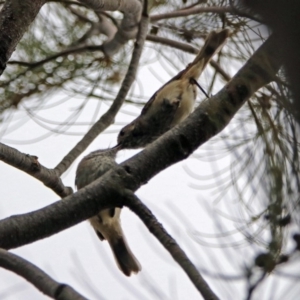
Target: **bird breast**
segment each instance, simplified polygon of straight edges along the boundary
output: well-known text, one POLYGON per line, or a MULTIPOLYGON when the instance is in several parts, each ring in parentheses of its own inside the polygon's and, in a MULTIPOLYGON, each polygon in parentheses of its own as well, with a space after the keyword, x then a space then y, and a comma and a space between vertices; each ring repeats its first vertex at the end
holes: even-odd
POLYGON ((181 80, 179 86, 180 84, 180 88, 178 92, 178 98, 180 102, 179 106, 174 116, 173 122, 172 122, 171 126, 174 126, 181 122, 193 111, 196 97, 196 90, 195 85, 191 84, 190 80, 186 79, 187 80, 181 80))

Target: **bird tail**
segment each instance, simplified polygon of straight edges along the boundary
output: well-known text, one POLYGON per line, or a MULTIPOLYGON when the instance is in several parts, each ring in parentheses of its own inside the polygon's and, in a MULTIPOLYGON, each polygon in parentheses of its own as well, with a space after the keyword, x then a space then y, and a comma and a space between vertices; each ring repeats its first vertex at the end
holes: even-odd
POLYGON ((140 264, 130 249, 128 245, 124 235, 120 235, 122 236, 114 236, 108 240, 110 246, 114 255, 116 261, 119 268, 126 276, 130 276, 132 272, 133 273, 137 273, 141 270, 141 266, 140 264))
POLYGON ((201 74, 206 66, 213 56, 216 53, 221 49, 230 33, 228 29, 221 29, 223 30, 216 31, 212 31, 207 37, 204 45, 194 60, 187 68, 183 75, 183 77, 189 79, 191 78, 198 79, 201 74))

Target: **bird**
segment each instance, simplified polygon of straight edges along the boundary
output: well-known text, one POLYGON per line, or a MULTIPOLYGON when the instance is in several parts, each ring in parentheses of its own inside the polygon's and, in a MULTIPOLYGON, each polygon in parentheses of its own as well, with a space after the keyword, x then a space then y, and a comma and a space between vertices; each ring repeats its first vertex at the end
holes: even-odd
MULTIPOLYGON (((107 240, 113 253, 114 257, 119 268, 126 276, 130 276, 133 273, 138 273, 141 269, 141 265, 132 252, 129 247, 122 229, 120 217, 121 209, 122 208, 114 207, 112 208, 104 209, 98 212, 99 213, 88 220, 90 222, 100 240, 107 240)), ((75 184, 79 190, 80 189, 91 183, 95 180, 99 178, 108 171, 118 166, 115 160, 118 149, 118 147, 113 147, 113 148, 102 150, 104 149, 97 150, 92 152, 83 158, 77 166, 75 184)))
POLYGON ((228 29, 222 29, 218 31, 212 31, 207 37, 204 45, 195 58, 185 69, 180 72, 155 92, 143 108, 140 115, 130 123, 121 129, 118 135, 117 142, 121 149, 131 149, 142 148, 151 143, 167 131, 184 120, 193 110, 196 98, 196 86, 200 87, 197 80, 212 57, 216 53, 221 49, 230 33, 228 29))

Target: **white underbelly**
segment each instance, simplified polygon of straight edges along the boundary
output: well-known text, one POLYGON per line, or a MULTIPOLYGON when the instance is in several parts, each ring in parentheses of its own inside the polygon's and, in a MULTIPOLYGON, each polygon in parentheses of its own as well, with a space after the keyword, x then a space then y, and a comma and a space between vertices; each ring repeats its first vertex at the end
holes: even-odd
POLYGON ((194 85, 190 84, 188 84, 186 89, 182 90, 182 92, 180 104, 175 114, 174 119, 172 123, 172 126, 174 126, 181 122, 190 115, 194 108, 195 101, 196 97, 196 91, 194 85))

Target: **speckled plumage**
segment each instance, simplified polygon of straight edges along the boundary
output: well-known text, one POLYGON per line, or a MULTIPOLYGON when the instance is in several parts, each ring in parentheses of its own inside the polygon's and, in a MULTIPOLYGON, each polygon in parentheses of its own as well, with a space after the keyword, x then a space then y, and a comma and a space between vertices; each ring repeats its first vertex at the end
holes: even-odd
MULTIPOLYGON (((95 216, 89 219, 91 224, 95 230, 98 237, 102 240, 107 240, 111 248, 118 266, 121 271, 127 276, 131 276, 131 273, 136 273, 141 270, 141 266, 131 251, 126 241, 120 222, 120 218, 121 208, 110 208, 102 210, 95 216)), ((115 160, 118 149, 116 148, 95 151, 84 157, 77 167, 75 183, 78 189, 80 189, 91 183, 100 177, 105 173, 116 166, 117 166, 115 160)))

